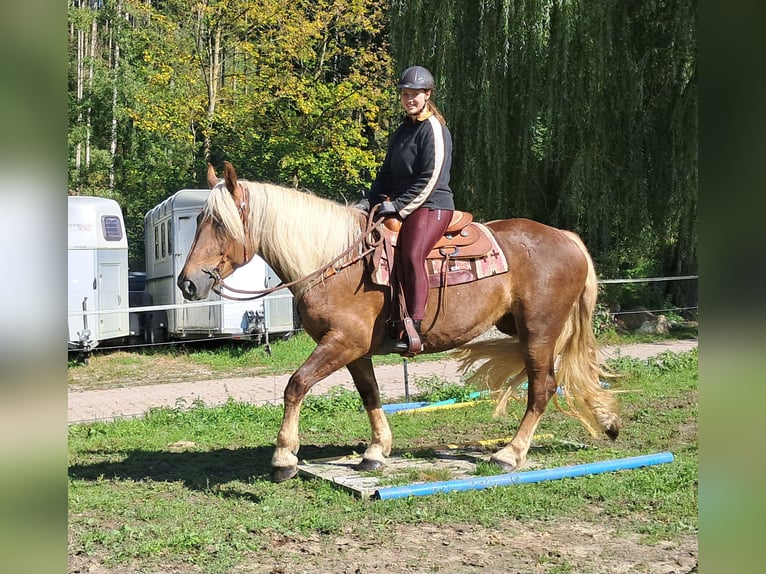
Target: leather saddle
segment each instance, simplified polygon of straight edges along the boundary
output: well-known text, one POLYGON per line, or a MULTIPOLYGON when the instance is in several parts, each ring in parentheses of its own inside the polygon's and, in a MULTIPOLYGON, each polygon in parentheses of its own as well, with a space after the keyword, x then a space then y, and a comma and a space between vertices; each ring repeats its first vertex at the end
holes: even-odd
MULTIPOLYGON (((473 217, 471 213, 454 210, 451 221, 445 232, 428 255, 426 259, 461 258, 469 259, 483 256, 493 249, 493 245, 487 235, 481 231, 478 223, 473 222, 473 217)), ((397 246, 398 233, 402 223, 397 217, 389 217, 384 220, 384 225, 392 233, 391 244, 397 246)))

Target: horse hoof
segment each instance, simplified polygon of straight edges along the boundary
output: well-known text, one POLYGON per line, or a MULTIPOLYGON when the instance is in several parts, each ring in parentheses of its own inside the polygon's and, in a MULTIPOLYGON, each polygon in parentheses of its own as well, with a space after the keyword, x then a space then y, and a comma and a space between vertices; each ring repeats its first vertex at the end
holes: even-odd
POLYGON ((382 467, 383 463, 377 460, 367 459, 363 458, 359 464, 355 466, 355 470, 362 471, 373 471, 378 469, 382 467))
POLYGON ((272 482, 277 483, 283 482, 288 480, 294 477, 298 472, 297 466, 292 466, 288 467, 273 467, 270 477, 272 482))
POLYGON ((498 467, 505 473, 511 473, 515 471, 517 467, 515 465, 508 463, 496 458, 492 457, 489 462, 494 465, 498 467))

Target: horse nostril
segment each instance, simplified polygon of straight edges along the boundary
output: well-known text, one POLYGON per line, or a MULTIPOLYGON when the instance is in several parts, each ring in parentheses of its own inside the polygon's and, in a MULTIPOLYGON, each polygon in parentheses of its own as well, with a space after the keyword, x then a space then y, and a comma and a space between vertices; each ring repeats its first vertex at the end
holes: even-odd
POLYGON ((179 279, 178 284, 179 288, 187 299, 191 299, 196 293, 196 288, 195 284, 191 281, 187 279, 179 279))

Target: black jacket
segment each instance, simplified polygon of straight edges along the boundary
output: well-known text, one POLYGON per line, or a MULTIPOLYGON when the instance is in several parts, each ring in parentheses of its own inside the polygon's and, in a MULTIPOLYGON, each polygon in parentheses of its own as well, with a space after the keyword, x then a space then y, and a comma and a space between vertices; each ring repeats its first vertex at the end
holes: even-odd
POLYGON ((454 210, 453 195, 449 185, 452 151, 451 135, 447 127, 433 115, 423 120, 413 120, 408 117, 391 136, 384 161, 370 190, 360 203, 368 209, 388 197, 393 203, 402 220, 419 207, 434 209, 454 210))

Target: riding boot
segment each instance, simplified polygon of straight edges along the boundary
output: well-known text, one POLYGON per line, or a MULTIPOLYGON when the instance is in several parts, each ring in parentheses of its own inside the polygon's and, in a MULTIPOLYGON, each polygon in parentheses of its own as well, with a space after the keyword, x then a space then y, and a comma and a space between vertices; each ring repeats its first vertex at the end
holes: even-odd
MULTIPOLYGON (((395 344, 393 348, 393 352, 401 353, 405 353, 409 352, 410 348, 410 341, 405 332, 400 340, 395 344)), ((421 328, 421 320, 413 320, 413 324, 416 331, 418 335, 422 341, 421 328)))

